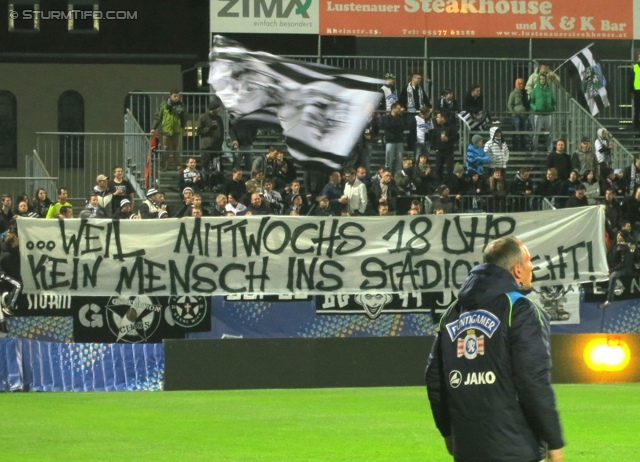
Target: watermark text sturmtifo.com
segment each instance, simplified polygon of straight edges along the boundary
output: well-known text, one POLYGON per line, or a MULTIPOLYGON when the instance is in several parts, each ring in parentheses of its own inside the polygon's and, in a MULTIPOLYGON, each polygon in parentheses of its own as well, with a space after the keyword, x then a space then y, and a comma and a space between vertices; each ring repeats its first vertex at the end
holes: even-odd
POLYGON ((59 11, 24 10, 20 11, 13 10, 9 12, 10 18, 14 20, 20 19, 29 20, 35 19, 44 20, 67 20, 71 19, 76 20, 136 20, 138 11, 102 11, 78 10, 59 11))

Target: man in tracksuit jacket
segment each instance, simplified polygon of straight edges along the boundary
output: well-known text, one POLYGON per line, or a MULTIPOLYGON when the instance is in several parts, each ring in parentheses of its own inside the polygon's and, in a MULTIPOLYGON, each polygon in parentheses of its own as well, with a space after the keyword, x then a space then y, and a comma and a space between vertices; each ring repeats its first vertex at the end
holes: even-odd
POLYGON ((458 299, 442 317, 426 370, 427 391, 436 425, 456 462, 540 462, 545 456, 545 445, 553 462, 562 461, 563 438, 550 379, 551 359, 549 337, 550 331, 548 315, 523 295, 530 289, 533 268, 528 250, 519 240, 511 237, 495 240, 488 245, 483 256, 484 263, 473 268, 459 292, 458 299))

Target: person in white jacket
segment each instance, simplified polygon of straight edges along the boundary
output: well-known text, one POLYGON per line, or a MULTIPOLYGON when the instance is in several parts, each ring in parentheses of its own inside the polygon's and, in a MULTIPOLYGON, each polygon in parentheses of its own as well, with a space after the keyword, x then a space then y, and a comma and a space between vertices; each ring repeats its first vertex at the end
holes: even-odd
POLYGON ((362 182, 357 179, 355 169, 351 168, 347 168, 344 175, 346 180, 342 197, 338 201, 342 204, 346 204, 346 210, 352 215, 364 215, 365 213, 368 201, 366 186, 362 182))
POLYGON ((596 156, 598 162, 601 168, 608 167, 611 161, 611 157, 613 145, 614 144, 609 135, 608 131, 603 128, 597 129, 597 138, 594 143, 594 149, 596 156))
POLYGON ((486 153, 491 160, 489 167, 495 169, 500 169, 504 176, 506 172, 506 167, 509 157, 509 149, 506 142, 502 136, 502 130, 498 127, 492 127, 490 130, 490 140, 485 144, 484 149, 486 153))

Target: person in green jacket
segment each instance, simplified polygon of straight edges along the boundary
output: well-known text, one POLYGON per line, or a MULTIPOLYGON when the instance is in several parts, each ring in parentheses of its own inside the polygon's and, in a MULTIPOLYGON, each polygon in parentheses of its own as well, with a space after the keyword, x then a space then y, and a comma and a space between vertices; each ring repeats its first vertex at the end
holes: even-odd
MULTIPOLYGON (((46 218, 57 218, 61 212, 62 207, 67 207, 72 211, 72 205, 67 201, 68 195, 66 188, 59 188, 57 192, 58 192, 58 201, 50 206, 46 216, 46 218)), ((73 218, 72 212, 69 218, 73 218)))
POLYGON ((534 114, 534 131, 537 133, 533 135, 533 150, 537 152, 538 148, 539 131, 549 131, 546 142, 548 154, 553 151, 553 135, 552 114, 556 109, 556 100, 554 91, 547 83, 547 74, 540 74, 538 83, 531 92, 529 98, 531 109, 534 114))
MULTIPOLYGON (((526 130, 526 124, 527 116, 530 106, 527 92, 525 90, 524 78, 517 78, 515 82, 515 87, 509 96, 507 107, 508 111, 511 113, 512 123, 515 131, 522 131, 526 130)), ((525 142, 524 135, 514 135, 513 138, 512 147, 514 151, 525 150, 525 142)))
POLYGON ((161 170, 165 171, 169 166, 173 169, 181 169, 180 152, 180 142, 186 123, 186 115, 185 108, 180 98, 180 92, 176 89, 171 89, 169 98, 166 103, 161 106, 155 116, 155 123, 152 132, 160 128, 161 138, 161 148, 164 152, 161 156, 161 170))

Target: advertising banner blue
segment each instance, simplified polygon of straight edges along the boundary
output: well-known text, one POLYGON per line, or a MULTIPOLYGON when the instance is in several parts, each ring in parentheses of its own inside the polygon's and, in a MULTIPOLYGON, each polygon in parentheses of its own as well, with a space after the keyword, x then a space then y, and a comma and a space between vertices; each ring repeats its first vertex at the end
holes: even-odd
POLYGON ((160 344, 136 345, 110 344, 84 344, 49 342, 15 338, 0 339, 0 391, 116 391, 139 390, 159 390, 163 388, 164 374, 164 351, 160 344))

